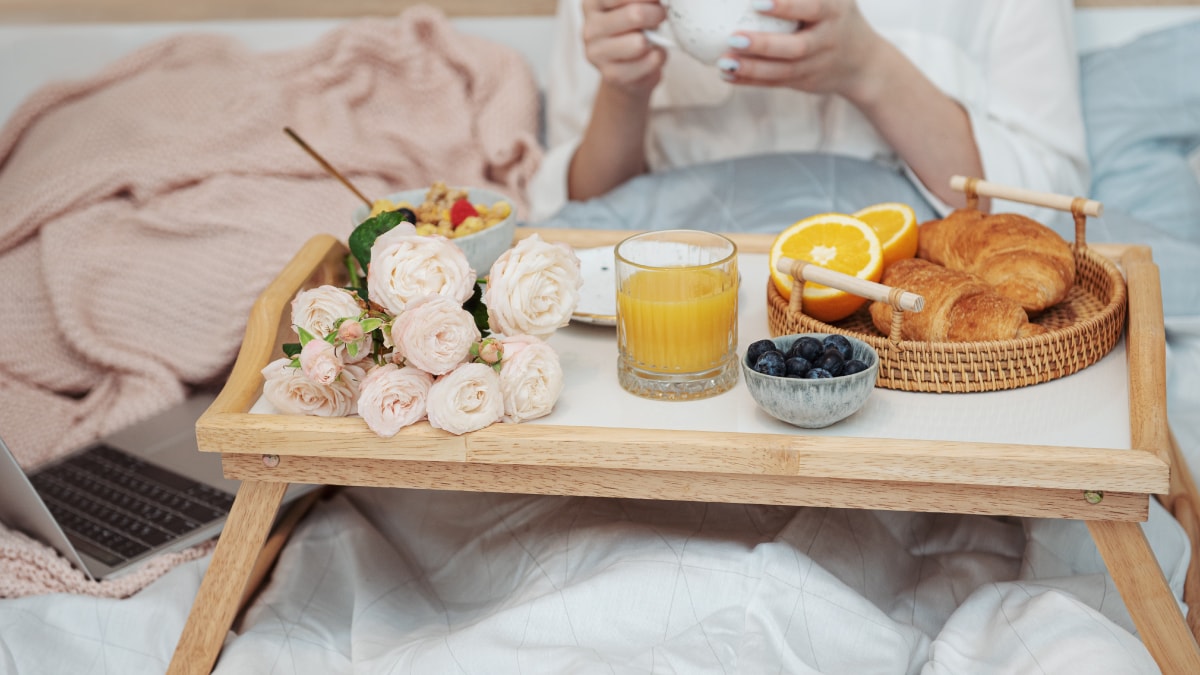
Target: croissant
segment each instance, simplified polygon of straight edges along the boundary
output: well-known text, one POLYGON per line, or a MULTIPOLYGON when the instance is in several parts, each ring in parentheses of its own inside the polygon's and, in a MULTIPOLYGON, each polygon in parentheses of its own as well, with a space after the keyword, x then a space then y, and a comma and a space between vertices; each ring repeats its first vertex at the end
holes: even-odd
POLYGON ((1027 217, 1010 213, 985 215, 975 210, 959 209, 940 220, 930 221, 921 225, 918 231, 918 256, 952 269, 973 273, 994 286, 999 293, 1016 301, 1030 314, 1035 314, 1064 300, 1074 283, 1076 271, 1073 253, 1066 241, 1051 229, 1027 217))
MULTIPOLYGON (((925 296, 923 311, 902 313, 901 339, 934 342, 950 342, 1004 340, 1037 335, 1047 331, 1044 327, 1029 322, 1026 313, 1016 301, 1001 295, 988 283, 970 273, 949 269, 923 259, 913 258, 898 260, 885 268, 881 283, 925 296)), ((890 334, 892 309, 888 303, 876 301, 870 305, 869 311, 873 324, 884 335, 890 334)))

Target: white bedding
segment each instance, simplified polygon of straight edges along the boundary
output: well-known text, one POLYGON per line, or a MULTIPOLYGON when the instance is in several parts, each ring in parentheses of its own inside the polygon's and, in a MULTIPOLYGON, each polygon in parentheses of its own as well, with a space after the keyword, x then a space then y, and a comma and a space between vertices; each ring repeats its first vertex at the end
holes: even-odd
MULTIPOLYGON (((842 510, 368 489, 344 490, 309 514, 283 552, 271 582, 250 610, 240 633, 229 635, 217 673, 576 673, 818 672, 897 673, 1156 672, 1084 526, 1079 522, 842 510)), ((158 673, 165 669, 208 561, 207 557, 178 567, 139 594, 121 601, 78 596, 44 596, 0 601, 0 673, 158 673)), ((267 50, 305 43, 335 24, 332 20, 200 24, 0 27, 0 119, 5 119, 26 95, 49 78, 84 76, 135 47, 177 31, 202 29, 236 34, 267 50)), ((1194 472, 1200 467, 1200 310, 1168 321, 1168 391, 1171 421, 1194 472)), ((1198 9, 1080 11, 1080 49, 1115 45, 1164 22, 1200 15, 1198 9)), ((1184 535, 1173 519, 1153 503, 1145 531, 1177 597, 1189 559, 1184 535)), ((548 18, 459 21, 460 26, 521 48, 539 70, 548 18)))

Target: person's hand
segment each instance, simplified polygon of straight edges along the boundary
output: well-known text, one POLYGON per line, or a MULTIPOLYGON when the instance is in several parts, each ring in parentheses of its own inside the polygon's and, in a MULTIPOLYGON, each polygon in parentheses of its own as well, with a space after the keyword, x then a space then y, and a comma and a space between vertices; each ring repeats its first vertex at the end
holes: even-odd
POLYGON ((631 94, 648 96, 660 80, 666 56, 664 50, 651 44, 641 31, 658 26, 666 17, 665 8, 656 0, 583 0, 584 21, 582 30, 586 57, 599 71, 604 83, 631 94))
MULTIPOLYGON (((876 75, 881 38, 862 16, 854 0, 774 0, 772 9, 759 9, 762 14, 801 22, 800 28, 793 33, 738 32, 730 39, 730 50, 717 63, 727 80, 742 84, 789 87, 811 93, 834 93, 853 99, 858 92, 870 87, 876 75)), ((770 4, 765 0, 759 0, 755 5, 770 4)))

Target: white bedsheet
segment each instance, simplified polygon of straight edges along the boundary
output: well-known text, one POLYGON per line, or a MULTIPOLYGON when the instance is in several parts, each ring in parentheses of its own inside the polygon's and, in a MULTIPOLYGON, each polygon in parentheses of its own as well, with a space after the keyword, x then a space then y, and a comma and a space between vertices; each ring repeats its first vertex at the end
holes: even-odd
MULTIPOLYGON (((895 673, 1158 672, 1142 646, 1129 632, 1129 620, 1082 523, 844 510, 367 489, 349 489, 311 513, 284 551, 272 581, 249 613, 243 632, 228 639, 217 673, 709 673, 895 673)), ((201 560, 179 567, 133 598, 119 601, 77 596, 27 598, 0 602, 0 671, 16 673, 156 673, 165 668, 207 561, 201 560)), ((1177 525, 1156 508, 1146 527, 1178 593, 1187 559, 1177 525)))
MULTIPOLYGON (((368 489, 356 487, 316 507, 284 550, 271 582, 249 612, 242 632, 229 635, 217 673, 631 673, 762 672, 897 673, 1156 672, 1084 526, 1079 522, 820 509, 368 489)), ((134 597, 118 601, 79 596, 44 596, 0 601, 0 673, 159 673, 168 662, 208 560, 185 563, 134 597)), ((179 30, 207 29, 238 34, 266 49, 311 41, 335 21, 210 23, 206 25, 0 26, 0 119, 5 119, 25 95, 50 78, 83 76, 138 45, 179 30)), ((1193 470, 1200 469, 1200 325, 1199 316, 1172 319, 1167 325, 1170 417, 1193 470)), ((1177 597, 1189 559, 1184 534, 1155 503, 1145 529, 1177 597)), ((459 25, 519 47, 538 69, 548 19, 470 20, 459 25)), ((1090 20, 1081 11, 1081 47, 1116 44, 1154 25, 1110 14, 1108 23, 1090 20)))

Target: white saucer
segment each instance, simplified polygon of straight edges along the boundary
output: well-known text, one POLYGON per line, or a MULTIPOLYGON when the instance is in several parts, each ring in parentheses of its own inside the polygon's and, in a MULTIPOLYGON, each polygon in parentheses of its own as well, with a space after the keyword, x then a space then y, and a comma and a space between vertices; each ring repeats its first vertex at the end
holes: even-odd
POLYGON ((607 326, 616 326, 616 300, 614 258, 614 246, 601 247, 574 250, 580 260, 583 285, 580 290, 580 300, 572 316, 572 321, 607 326))

